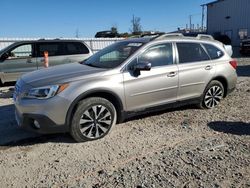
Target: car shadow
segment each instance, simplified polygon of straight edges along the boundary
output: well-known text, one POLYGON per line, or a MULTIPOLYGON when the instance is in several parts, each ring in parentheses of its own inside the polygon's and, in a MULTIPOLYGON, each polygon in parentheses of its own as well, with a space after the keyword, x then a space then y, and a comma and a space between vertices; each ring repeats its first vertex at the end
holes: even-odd
POLYGON ((3 148, 17 146, 24 146, 50 142, 67 143, 75 143, 75 142, 71 137, 69 134, 51 134, 45 135, 39 134, 25 130, 17 126, 15 119, 14 108, 14 104, 10 105, 0 106, 0 115, 1 113, 0 120, 0 150, 3 148))
POLYGON ((37 145, 35 144, 53 143, 65 143, 69 144, 72 143, 76 143, 70 135, 71 134, 65 133, 61 133, 59 134, 45 134, 47 135, 36 134, 36 136, 29 137, 14 141, 11 141, 6 143, 0 144, 0 150, 3 149, 7 149, 13 147, 28 146, 37 145))
POLYGON ((2 87, 6 87, 13 86, 14 87, 16 83, 17 82, 7 82, 5 83, 0 85, 0 89, 2 87))
POLYGON ((240 122, 234 122, 218 121, 214 121, 216 122, 212 122, 208 123, 208 127, 209 127, 215 131, 219 132, 228 133, 226 134, 243 135, 250 135, 250 123, 240 122))
POLYGON ((14 88, 0 88, 0 98, 4 98, 4 99, 8 98, 12 98, 13 94, 14 88))
POLYGON ((124 122, 133 121, 133 120, 137 120, 153 116, 162 115, 162 114, 176 111, 181 111, 193 109, 200 109, 196 106, 198 105, 192 104, 188 104, 186 105, 175 107, 167 108, 159 109, 161 110, 156 109, 152 111, 146 112, 148 111, 137 112, 135 115, 131 115, 133 116, 127 118, 124 122))
MULTIPOLYGON (((52 134, 37 134, 17 127, 15 120, 13 120, 14 114, 14 105, 7 105, 9 106, 4 106, 0 107, 0 113, 6 114, 5 115, 5 120, 2 124, 0 119, 0 150, 4 150, 12 147, 25 146, 30 146, 38 144, 49 143, 49 142, 54 143, 76 143, 72 137, 68 133, 52 134)), ((174 111, 179 110, 196 109, 198 108, 194 105, 189 105, 185 106, 158 111, 146 113, 139 115, 134 116, 125 120, 124 122, 140 119, 156 115, 160 115, 165 113, 174 111)))
POLYGON ((237 70, 237 75, 243 77, 250 77, 250 65, 239 65, 241 66, 237 66, 236 72, 237 70))

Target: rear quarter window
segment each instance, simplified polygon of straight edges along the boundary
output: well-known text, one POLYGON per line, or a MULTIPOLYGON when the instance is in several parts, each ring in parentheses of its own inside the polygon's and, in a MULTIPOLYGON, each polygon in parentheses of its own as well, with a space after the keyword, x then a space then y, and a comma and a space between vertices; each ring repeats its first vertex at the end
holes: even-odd
POLYGON ((179 57, 179 63, 200 62, 199 61, 211 60, 210 59, 209 57, 203 48, 199 43, 195 43, 187 42, 181 43, 183 42, 179 42, 178 41, 177 46, 179 57))
POLYGON ((68 42, 70 43, 65 43, 65 54, 67 55, 82 54, 88 54, 89 52, 89 50, 83 43, 79 42, 68 42))
POLYGON ((207 52, 209 55, 211 59, 218 59, 224 55, 224 53, 218 48, 213 45, 209 44, 203 44, 203 45, 207 51, 207 52))

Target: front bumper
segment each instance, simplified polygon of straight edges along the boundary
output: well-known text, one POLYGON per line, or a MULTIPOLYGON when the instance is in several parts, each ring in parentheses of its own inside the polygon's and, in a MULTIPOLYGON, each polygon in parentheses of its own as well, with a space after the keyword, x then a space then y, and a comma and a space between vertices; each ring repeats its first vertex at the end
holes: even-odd
POLYGON ((30 99, 24 98, 24 94, 33 87, 27 84, 20 78, 15 85, 15 90, 13 96, 15 107, 15 118, 19 127, 34 131, 40 133, 54 133, 69 132, 69 126, 66 122, 66 118, 67 112, 71 103, 71 101, 66 97, 60 94, 60 93, 51 98, 47 99, 30 99))
POLYGON ((69 125, 66 124, 66 117, 67 113, 70 103, 68 100, 58 95, 52 98, 43 100, 33 99, 18 99, 18 96, 14 102, 15 106, 15 118, 17 123, 19 127, 24 128, 39 133, 43 133, 45 134, 50 133, 54 133, 69 132, 69 125), (39 124, 39 126, 35 126, 35 124, 39 124))
POLYGON ((35 114, 28 114, 30 113, 21 114, 16 107, 15 112, 15 118, 18 125, 18 126, 27 130, 43 134, 57 133, 61 133, 68 132, 69 130, 68 126, 64 124, 63 125, 59 125, 55 123, 55 122, 45 115, 35 114), (35 120, 39 125, 39 127, 35 124, 35 120))

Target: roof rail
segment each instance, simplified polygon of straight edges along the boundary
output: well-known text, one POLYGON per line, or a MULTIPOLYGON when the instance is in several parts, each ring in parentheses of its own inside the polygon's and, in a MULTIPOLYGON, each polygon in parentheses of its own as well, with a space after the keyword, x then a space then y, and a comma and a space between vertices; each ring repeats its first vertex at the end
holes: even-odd
POLYGON ((210 35, 202 34, 198 34, 196 38, 200 40, 201 39, 207 39, 214 40, 214 38, 210 35))
POLYGON ((161 35, 155 38, 155 40, 161 40, 165 38, 172 37, 183 37, 185 36, 181 33, 168 33, 161 35))
POLYGON ((149 33, 145 33, 140 35, 141 38, 146 37, 158 37, 166 33, 162 32, 151 32, 149 33))

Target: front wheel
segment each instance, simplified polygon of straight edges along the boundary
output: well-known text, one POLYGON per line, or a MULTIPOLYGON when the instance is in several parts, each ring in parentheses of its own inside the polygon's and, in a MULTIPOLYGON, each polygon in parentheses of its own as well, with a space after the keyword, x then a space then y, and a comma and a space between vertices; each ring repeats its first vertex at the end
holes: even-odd
POLYGON ((202 101, 201 101, 199 106, 202 108, 210 109, 213 108, 219 104, 222 99, 224 95, 224 88, 221 82, 217 81, 218 80, 214 80, 210 82, 206 88, 203 95, 202 101))
POLYGON ((94 140, 99 139, 107 135, 111 129, 115 124, 117 119, 117 115, 116 110, 113 104, 107 100, 103 98, 97 97, 93 97, 82 100, 78 105, 75 114, 74 113, 73 118, 71 126, 71 134, 72 136, 77 142, 90 141, 94 140))

